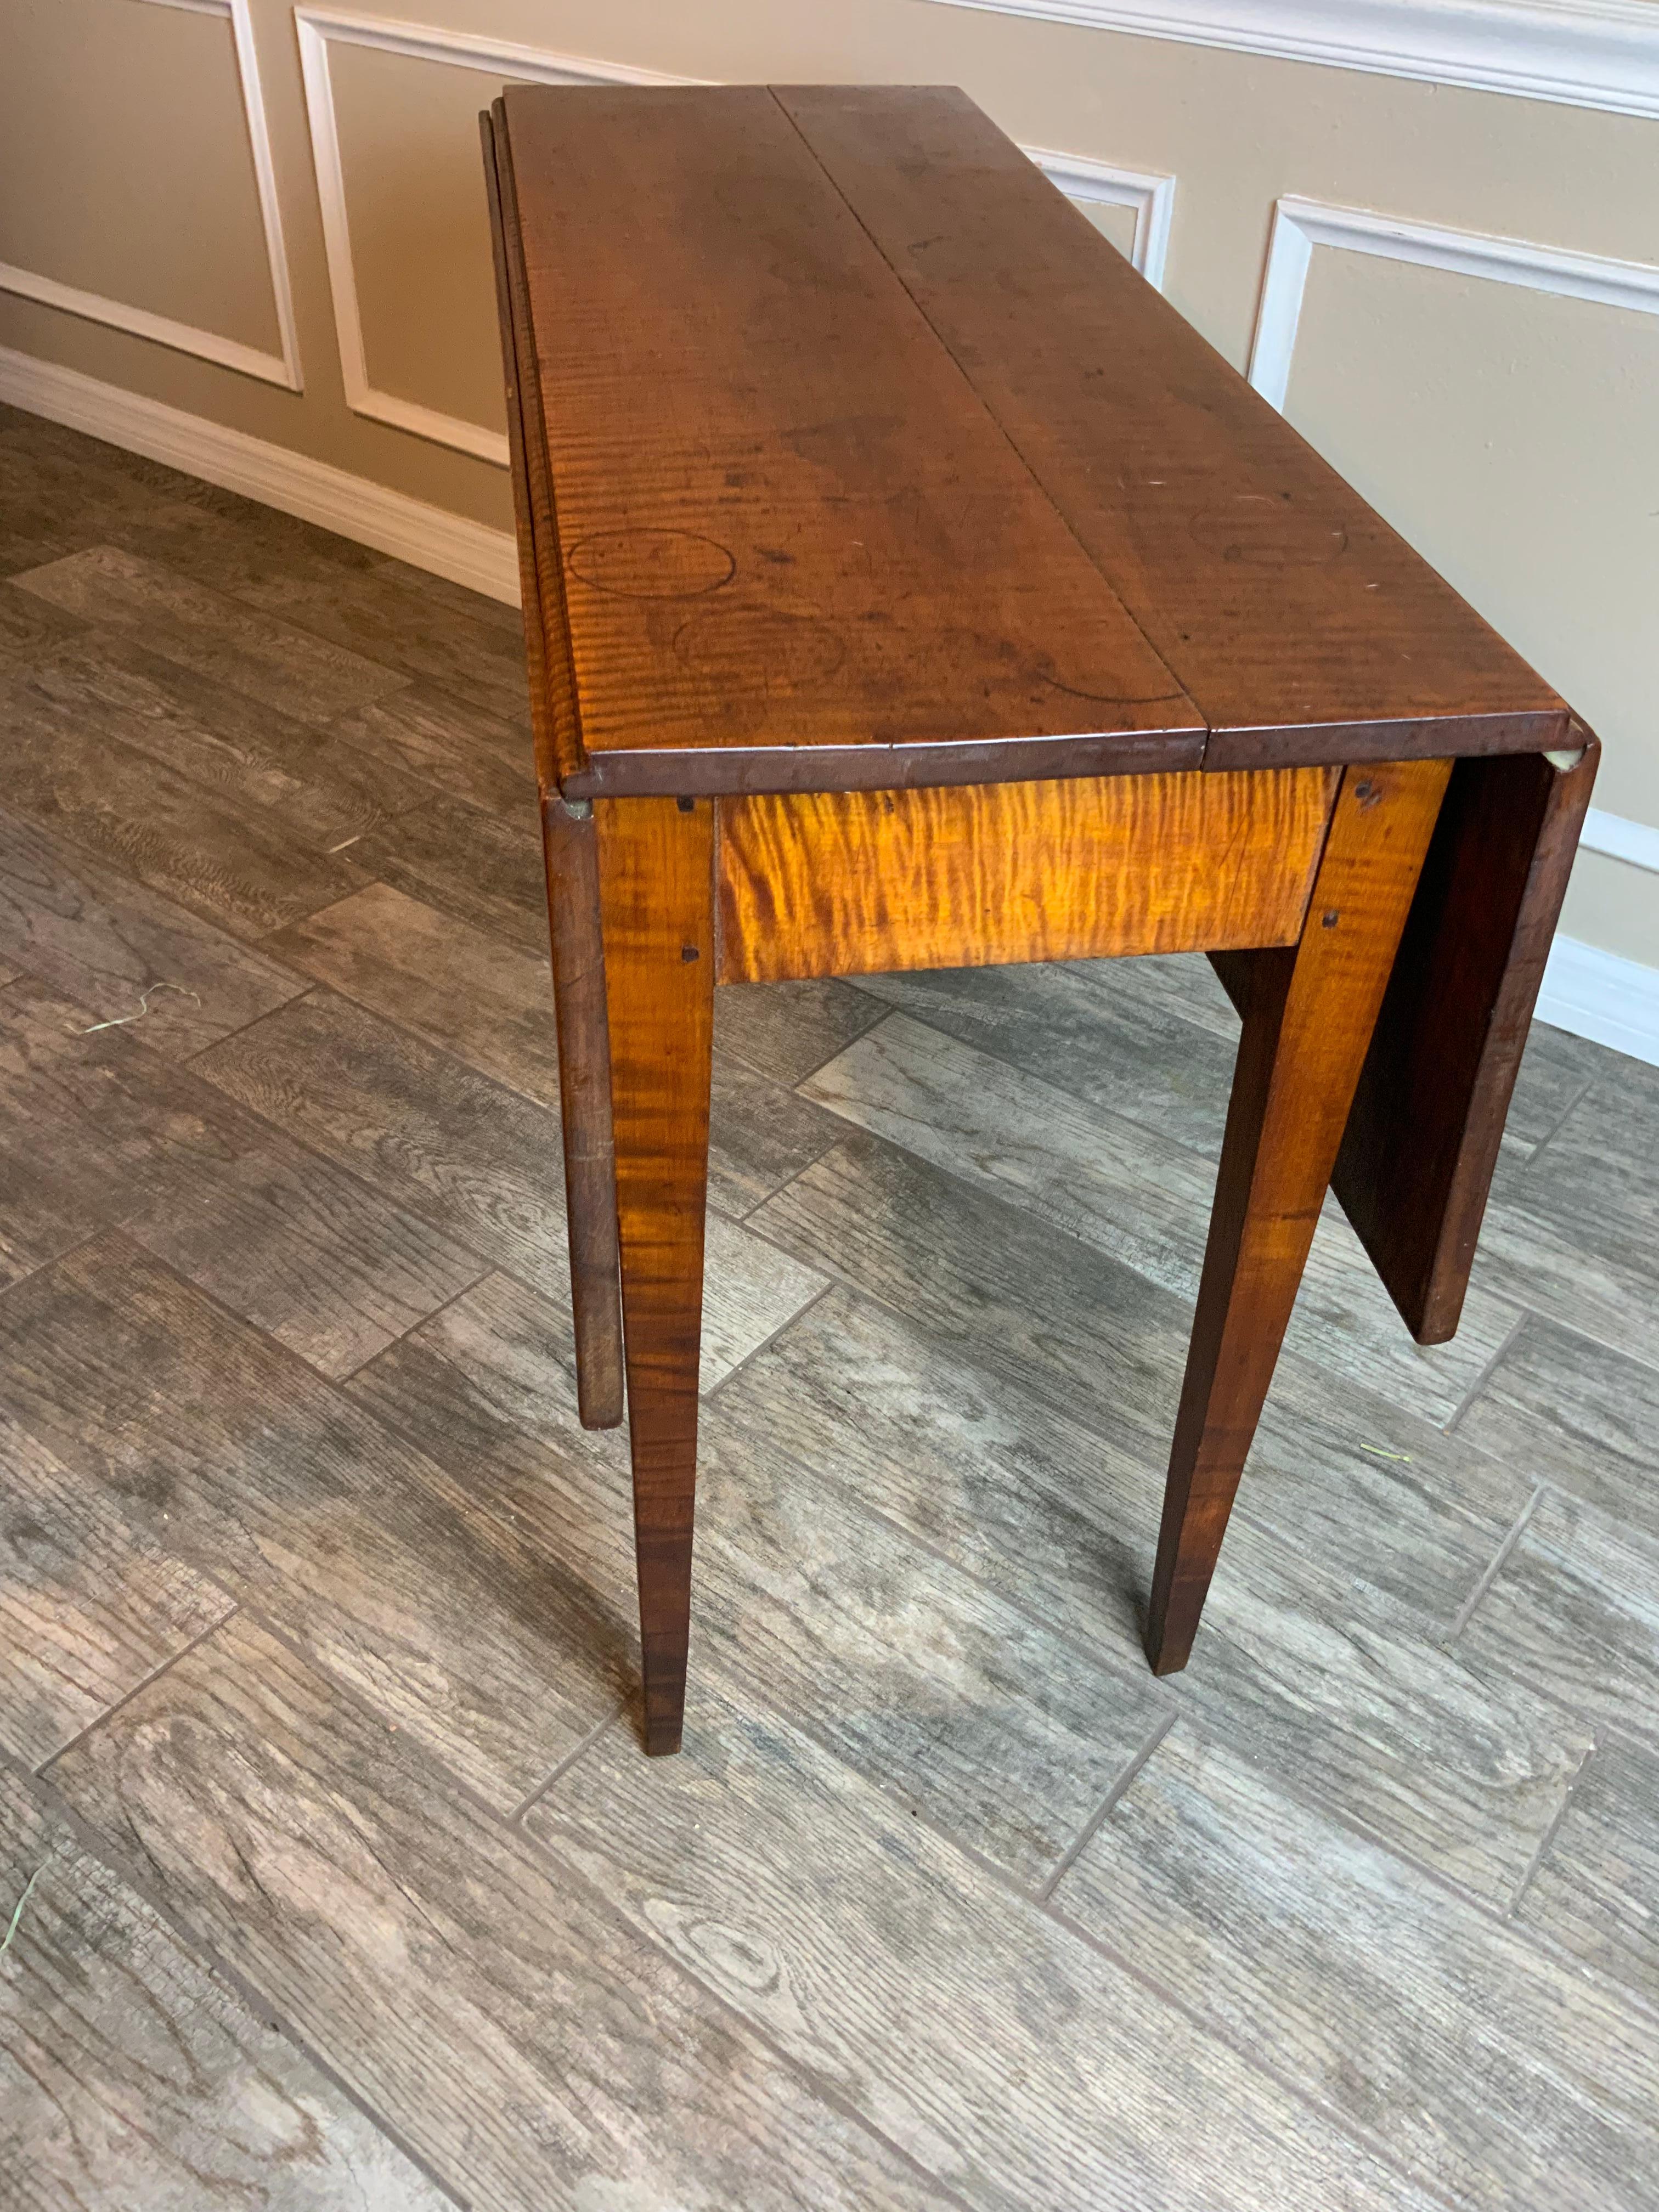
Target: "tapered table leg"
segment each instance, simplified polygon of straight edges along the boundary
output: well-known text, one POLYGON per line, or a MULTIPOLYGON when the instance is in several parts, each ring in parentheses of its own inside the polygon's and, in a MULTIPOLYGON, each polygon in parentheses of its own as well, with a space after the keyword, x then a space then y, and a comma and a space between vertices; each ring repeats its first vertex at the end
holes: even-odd
POLYGON ((617 1426, 623 1413, 623 1356, 610 1057, 595 826, 591 802, 568 805, 555 793, 544 800, 543 815, 556 1012, 562 1121, 580 1419, 588 1429, 617 1426))
POLYGON ((678 1750, 682 1734, 690 1615, 714 967, 713 923, 714 803, 640 798, 595 802, 609 1024, 622 1291, 644 1675, 646 1751, 656 1754, 678 1750))
POLYGON ((1243 1467, 1281 1346, 1396 949, 1449 775, 1449 763, 1421 762, 1348 769, 1343 775, 1300 944, 1236 958, 1229 981, 1241 1003, 1243 1026, 1186 1374, 1174 1437, 1149 1615, 1147 1649, 1155 1672, 1169 1674, 1186 1665, 1243 1467))

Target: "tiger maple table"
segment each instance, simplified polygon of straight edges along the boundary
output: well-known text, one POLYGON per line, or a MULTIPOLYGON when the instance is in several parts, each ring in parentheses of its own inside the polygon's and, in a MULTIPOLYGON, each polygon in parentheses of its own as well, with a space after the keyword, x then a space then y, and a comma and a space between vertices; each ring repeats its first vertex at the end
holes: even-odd
POLYGON ((1160 1673, 1184 1666, 1328 1186, 1333 1185, 1407 1324, 1427 1344, 1455 1330, 1511 1087, 1595 769, 1596 743, 1553 692, 1241 380, 961 94, 945 88, 511 89, 484 118, 551 923, 580 1418, 630 1426, 648 1751, 680 1743, 690 1615, 713 995, 715 983, 1201 949, 1212 957, 1243 1024, 1151 1592, 1147 1650, 1160 1673))

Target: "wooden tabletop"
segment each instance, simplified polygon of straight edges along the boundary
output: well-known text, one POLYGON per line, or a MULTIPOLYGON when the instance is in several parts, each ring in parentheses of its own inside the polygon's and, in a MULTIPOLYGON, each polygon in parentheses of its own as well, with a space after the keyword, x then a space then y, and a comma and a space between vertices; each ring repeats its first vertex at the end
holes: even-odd
POLYGON ((1098 772, 1542 750, 1568 743, 1565 704, 1242 380, 962 94, 945 88, 511 88, 494 131, 520 357, 517 403, 536 533, 536 585, 550 652, 568 668, 556 769, 567 793, 864 787, 1098 772))

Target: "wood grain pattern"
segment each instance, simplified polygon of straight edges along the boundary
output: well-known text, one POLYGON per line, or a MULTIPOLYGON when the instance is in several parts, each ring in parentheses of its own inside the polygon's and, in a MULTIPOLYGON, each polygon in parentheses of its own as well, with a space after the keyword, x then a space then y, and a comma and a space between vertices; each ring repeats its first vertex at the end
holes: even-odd
POLYGON ((137 635, 98 629, 76 650, 33 663, 28 694, 64 717, 94 761, 101 745, 112 743, 148 754, 222 804, 234 804, 251 820, 289 834, 307 851, 322 858, 343 848, 380 820, 430 795, 429 788, 404 775, 390 779, 325 730, 148 649, 137 635))
MULTIPOLYGON (((1195 1027, 1184 1009, 1149 1000, 1137 985, 1147 962, 1125 961, 918 972, 860 979, 859 990, 1029 1077, 1037 1077, 1113 1120, 1134 1120, 1212 1159, 1219 1152, 1237 1052, 1238 1024, 1224 998, 1221 1021, 1195 1027)), ((721 993, 717 1014, 732 994, 721 993)))
POLYGON ((1125 1967, 1005 1889, 757 1699, 698 1693, 689 1753, 667 1771, 645 1771, 617 1734, 601 1741, 574 1787, 557 1786, 529 1820, 553 1863, 594 1883, 626 1917, 859 2114, 898 2134, 932 2180, 988 2211, 1138 2212, 1147 2205, 1226 2204, 1234 2212, 1390 2206, 1426 2212, 1429 2200, 1231 2051, 1215 2051, 1200 2090, 1191 2069, 1194 2027, 1125 1967))
MULTIPOLYGON (((624 1388, 619 1211, 598 833, 591 805, 576 811, 554 791, 543 799, 542 817, 557 1023, 561 1110, 572 1297, 581 1419, 586 1427, 617 1426, 623 1419, 624 1388)), ((707 1181, 707 1103, 703 1106, 704 1177, 707 1181)), ((701 1041, 705 1062, 712 1045, 712 1031, 701 1041)), ((665 1048, 672 1050, 678 1040, 665 1037, 665 1048)), ((696 1291, 701 1304, 701 1254, 696 1291)))
POLYGON ((1449 763, 1431 761, 1344 773, 1299 946, 1249 955, 1242 1038, 1187 1370, 1176 1420, 1148 1623, 1148 1652, 1156 1672, 1174 1672, 1186 1665, 1229 1515, 1293 1304, 1373 1027, 1449 774, 1449 763))
POLYGON ((525 633, 538 779, 544 799, 558 789, 561 780, 586 765, 577 710, 560 541, 550 477, 541 382, 534 350, 516 187, 502 101, 479 116, 492 240, 525 633))
POLYGON ((1559 1944, 1592 1969, 1629 1989, 1651 2007, 1659 2003, 1659 1836, 1651 1809, 1659 1798, 1659 1757, 1613 1742, 1597 1748, 1582 1774, 1565 1812, 1515 1910, 1521 1924, 1559 1944))
POLYGON ((1659 1538, 1644 1534, 1576 1498, 1546 1493, 1458 1636, 1458 1655, 1474 1674, 1517 1675, 1595 1723, 1601 1740, 1620 1740, 1659 1755, 1659 1538))
MULTIPOLYGON (((841 1209, 819 1205, 823 1242, 843 1262, 865 1218, 879 1217, 860 1258, 883 1304, 835 1291, 734 1377, 716 1406, 769 1467, 785 1457, 957 1565, 1014 1608, 1075 1644, 1138 1668, 1159 1488, 1188 1316, 1153 1285, 1073 1273, 1060 1238, 1025 1240, 941 1176, 930 1209, 890 1178, 867 1173, 841 1209), (1096 1323, 1092 1407, 1066 1404, 1070 1375, 1056 1358, 1066 1327, 1096 1323), (941 1248, 956 1270, 976 1251, 977 1268, 951 1297, 927 1303, 941 1248), (1001 1357, 1008 1340, 1031 1347, 1024 1363, 1001 1357), (1072 1296, 1051 1298, 1057 1275, 1072 1296)), ((1272 1772, 1501 1908, 1513 1893, 1562 1805, 1590 1732, 1526 1683, 1468 1668, 1438 1645, 1529 1491, 1525 1477, 1289 1355, 1281 1363, 1206 1612, 1203 1661, 1167 1688, 1272 1772)), ((921 1760, 945 1825, 993 1857, 1006 1855, 1006 1828, 973 1823, 947 1772, 921 1760)), ((821 1696, 842 1744, 869 1736, 862 1703, 805 1685, 792 1695, 791 1711, 821 1696)), ((708 1586, 725 1516, 711 1480, 699 1573, 708 1586)), ((741 1650, 752 1598, 732 1592, 730 1642, 741 1650)), ((890 1588, 902 1624, 910 1583, 896 1565, 890 1588)), ((739 1474, 732 1491, 749 1522, 751 1477, 739 1474)), ((810 1551, 816 1519, 804 1507, 800 1545, 810 1551)))
POLYGON ((1108 243, 965 95, 951 88, 792 86, 775 95, 1057 508, 1206 716, 1209 769, 1547 747, 1566 744, 1565 704, 1108 243))
MULTIPOLYGON (((568 1296, 568 1261, 556 1118, 544 1107, 489 1079, 396 1024, 321 989, 201 1056, 198 1073, 270 1122, 345 1168, 398 1207, 421 1216, 472 1252, 560 1302, 568 1296)), ((735 1223, 710 1217, 702 1388, 711 1388, 822 1288, 823 1276, 735 1223)))
MULTIPOLYGON (((332 716, 401 687, 404 675, 250 608, 152 562, 110 546, 72 556, 12 580, 14 587, 53 606, 137 636, 147 650, 214 678, 227 687, 301 719, 332 716)), ((331 580, 322 592, 338 594, 338 580, 331 580)))
POLYGON ((1459 1420, 1459 1432, 1475 1446, 1601 1508, 1649 1537, 1659 1539, 1659 1375, 1653 1368, 1545 1318, 1529 1315, 1459 1420))
POLYGON ((1299 932, 1334 791, 1334 775, 1314 769, 1278 776, 1160 775, 905 790, 725 799, 719 812, 720 981, 755 981, 927 967, 951 967, 1293 942, 1299 932))
MULTIPOLYGON (((559 1070, 553 998, 545 954, 537 957, 384 884, 375 884, 279 933, 267 942, 286 962, 545 1108, 559 1107, 559 1070)), ((833 1121, 716 1042, 711 1121, 710 1205, 739 1218, 828 1146, 837 1133, 833 1121)), ((767 1040, 790 1032, 789 1006, 776 1004, 769 1022, 756 1001, 787 1000, 786 990, 740 994, 748 1019, 725 1024, 753 1054, 793 1066, 787 1048, 769 1052, 767 1040)), ((879 1018, 881 1008, 839 986, 864 1023, 879 1018)), ((716 1038, 733 994, 726 991, 716 999, 716 1038)), ((0 902, 5 897, 4 824, 0 820, 0 902)), ((804 1018, 796 1024, 807 1052, 815 1033, 804 1018)), ((0 903, 0 945, 5 941, 4 908, 0 903)), ((299 990, 298 978, 287 977, 288 996, 299 990)))
POLYGON ((32 1768, 41 1766, 137 1684, 229 1612, 231 1598, 127 1522, 106 1492, 67 1468, 8 1415, 0 1412, 0 1455, 6 1483, 0 1502, 0 1747, 32 1768))
POLYGON ((1568 1328, 1651 1366, 1659 1366, 1659 1301, 1652 1295, 1652 1256, 1659 1235, 1659 1068, 1591 1045, 1595 1080, 1544 1145, 1526 1162, 1500 1161, 1487 1211, 1478 1266, 1479 1280, 1568 1328))
POLYGON ((977 751, 981 775, 1194 764, 1202 750, 1200 719, 937 340, 769 92, 741 85, 696 91, 512 87, 503 105, 574 653, 586 774, 565 779, 566 793, 794 787, 851 776, 869 787, 970 775, 977 751))
POLYGON ((547 951, 546 884, 532 808, 508 822, 444 795, 400 813, 354 845, 343 857, 401 890, 542 958, 547 951))
POLYGON ((1571 770, 1538 756, 1459 763, 1454 772, 1366 1060, 1332 1182, 1414 1337, 1425 1345, 1446 1341, 1456 1330, 1511 1094, 1596 772, 1600 747, 1590 732, 1575 728, 1584 751, 1571 770))
POLYGON ((61 1250, 92 1224, 118 1224, 235 1310, 251 1317, 328 1372, 346 1371, 483 1273, 483 1262, 449 1237, 288 1139, 195 1075, 148 1052, 127 1028, 97 1030, 80 1010, 24 979, 0 995, 0 1090, 13 1112, 50 1127, 50 1138, 32 1135, 19 1163, 23 1234, 36 1205, 53 1225, 48 1241, 61 1250), (44 1178, 28 1168, 28 1151, 49 1169, 44 1178))
POLYGON ((580 1557, 533 1542, 503 1518, 474 1513, 466 1470, 450 1477, 418 1447, 114 1233, 19 1286, 0 1303, 0 1407, 150 1539, 249 1604, 368 1705, 380 1727, 409 1733, 492 1808, 508 1814, 617 1704, 631 1657, 605 1597, 585 1580, 580 1557))
POLYGON ((677 1751, 681 1735, 690 1617, 714 975, 714 808, 708 801, 606 801, 596 810, 605 984, 609 1012, 616 1182, 644 1673, 646 1749, 653 1754, 677 1751))
POLYGON ((1164 1739, 1059 1887, 1060 1909, 1106 1941, 1126 1945, 1159 1980, 1205 1990, 1206 2019, 1224 2021, 1267 2065, 1387 2148, 1421 2186, 1458 2205, 1506 2212, 1517 2205, 1643 2207, 1659 2151, 1659 2021, 1529 1943, 1361 1835, 1297 1807, 1226 1747, 1180 1726, 1164 1739))
POLYGON ((510 1828, 486 1822, 441 1773, 257 1627, 235 1620, 61 1763, 57 1779, 74 1808, 139 1857, 163 1905, 270 1996, 352 2091, 373 2104, 464 2200, 513 2212, 603 2212, 649 2203, 744 2207, 744 2212, 937 2212, 945 2197, 879 2136, 824 2102, 748 2027, 510 1828))
POLYGON ((799 1081, 881 1018, 882 1009, 856 987, 830 978, 751 989, 723 988, 715 998, 716 1043, 757 1072, 788 1085, 799 1081))
POLYGON ((6 1917, 32 1875, 34 1883, 0 1972, 0 2193, 9 2212, 91 2212, 100 2206, 190 2207, 197 2212, 444 2212, 454 2203, 337 2086, 197 1955, 151 1906, 76 1840, 71 1824, 42 1795, 0 1766, 0 1903, 6 1917))
POLYGON ((9 732, 6 804, 234 935, 251 940, 345 894, 367 880, 349 852, 331 855, 266 811, 253 811, 106 728, 99 730, 72 685, 64 697, 47 665, 0 680, 0 712, 9 732))
MULTIPOLYGON (((1059 1229, 1115 1257, 1184 1300, 1196 1297, 1219 1139, 1206 1152, 1095 1103, 1085 1106, 1042 1075, 959 1043, 905 1012, 897 1012, 803 1083, 803 1095, 841 1116, 1016 1203, 1059 1229)), ((1518 1309, 1482 1291, 1474 1293, 1456 1342, 1426 1354, 1412 1344, 1357 1238, 1329 1202, 1320 1215, 1285 1348, 1443 1421, 1451 1419, 1516 1327, 1518 1309)), ((1154 1036, 1142 1037, 1143 1065, 1117 1071, 1122 1089, 1139 1083, 1149 1104, 1158 1092, 1143 1071, 1156 1058, 1154 1036)), ((1170 1074, 1206 1066, 1201 1049, 1167 1064, 1170 1074)), ((1100 1057, 1108 1057, 1115 1022, 1098 1042, 1100 1057)))
MULTIPOLYGON (((720 1394, 703 1410, 697 1520, 697 1680, 799 1715, 841 1759, 1024 1885, 1040 1884, 1153 1723, 1158 1696, 1130 1638, 1107 1653, 1048 1627, 956 1565, 863 1510, 886 1501, 877 1484, 860 1499, 795 1449, 796 1425, 728 1417, 720 1394)), ((356 1377, 349 1387, 444 1465, 478 1504, 602 1591, 619 1620, 635 1603, 627 1532, 627 1462, 618 1437, 577 1430, 563 1316, 499 1278, 467 1294, 356 1377)))
POLYGON ((424 683, 414 682, 331 722, 329 733, 337 744, 377 769, 382 785, 415 783, 436 787, 475 806, 521 823, 536 796, 534 764, 527 733, 519 722, 491 714, 475 702, 424 683))

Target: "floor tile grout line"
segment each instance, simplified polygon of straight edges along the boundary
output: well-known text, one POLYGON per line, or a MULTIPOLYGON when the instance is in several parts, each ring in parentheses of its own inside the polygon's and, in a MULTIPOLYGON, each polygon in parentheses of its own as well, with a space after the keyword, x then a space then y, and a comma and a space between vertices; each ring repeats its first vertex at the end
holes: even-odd
POLYGON ((1529 1178, 1532 1166, 1562 1133, 1567 1123, 1589 1097, 1601 1079, 1598 1073, 1587 1078, 1566 1109, 1543 1136, 1533 1146, 1522 1165, 1523 1178, 1529 1178))
POLYGON ((1461 1637, 1477 1608, 1496 1583, 1534 1517, 1547 1486, 1540 1481, 1504 1534, 1497 1551, 1458 1612, 1444 1637, 1440 1641, 1440 1649, 1449 1652, 1461 1637))
POLYGON ((330 1692, 362 1717, 379 1736, 395 1736, 415 1745, 415 1756, 428 1763, 448 1787, 478 1815, 500 1830, 509 1827, 509 1814, 462 1775, 447 1755, 409 1723, 393 1717, 370 1700, 368 1693, 319 1654, 307 1649, 296 1634, 270 1615, 258 1595, 241 1599, 237 1608, 241 1616, 289 1653, 301 1666, 327 1685, 330 1692))
MULTIPOLYGON (((315 994, 318 986, 315 978, 306 979, 301 989, 276 1006, 265 1009, 175 1061, 175 1065, 196 1069, 199 1079, 211 1082, 211 1078, 198 1067, 196 1064, 221 1045, 246 1036, 251 1030, 300 1005, 315 994)), ((256 1109, 249 1108, 262 1120, 270 1121, 256 1109)), ((297 976, 302 972, 289 967, 286 971, 297 976)), ((275 1128, 280 1126, 271 1121, 269 1125, 275 1128)), ((153 1046, 149 1048, 159 1052, 160 1048, 153 1046)))
POLYGON ((1523 1304, 1515 1304, 1515 1316, 1502 1340, 1462 1395, 1449 1419, 1439 1425, 1441 1434, 1449 1437, 1455 1433, 1464 1416, 1520 1336, 1531 1316, 1530 1310, 1523 1304))
MULTIPOLYGON (((864 2133, 882 2143, 960 2212, 971 2212, 971 2208, 875 2122, 862 2113, 846 2098, 789 2056, 760 2024, 736 2008, 720 1990, 702 1980, 673 1950, 635 1927, 615 1903, 590 1877, 511 1818, 487 1803, 457 1772, 446 1758, 417 1737, 411 1756, 433 1766, 442 1784, 497 1828, 512 1832, 527 1850, 556 1862, 568 1876, 579 1882, 599 1909, 634 1941, 643 1941, 682 1978, 705 1993, 743 2032, 764 2045, 793 2077, 804 2082, 811 2094, 850 2120, 864 2133)), ((234 1609, 272 1638, 368 1721, 377 1735, 405 1733, 369 1703, 356 1687, 310 1654, 252 1604, 243 1604, 234 1609)), ((320 2057, 324 2071, 402 2148, 407 2148, 402 2137, 320 2057)), ((183 1937, 204 1953, 218 1970, 224 1971, 216 1945, 199 1937, 169 1911, 162 1914, 183 1937)), ((266 2017, 278 2021, 309 2057, 319 2057, 306 2038, 289 2029, 283 2014, 258 1992, 258 2002, 266 2017)), ((227 1976, 246 1991, 257 1991, 257 1986, 232 1968, 227 1976)), ((596 1736, 626 1709, 625 1699, 592 1735, 596 1736)), ((100 1833, 75 1813, 76 1825, 94 1838, 100 1833)), ((195 1642, 201 1643, 224 1624, 216 1623, 195 1642)), ((422 2171, 440 2179, 425 2160, 416 2158, 422 2171)), ((54 1784, 54 1794, 63 1802, 63 1792, 54 1784)), ((153 1899, 148 1899, 155 1910, 163 1910, 153 1899)), ((459 2195, 446 2185, 447 2194, 459 2195)))
POLYGON ((809 1717, 782 1708, 762 1689, 744 1691, 752 1703, 802 1735, 826 1757, 887 1803, 900 1808, 951 1852, 977 1869, 994 1887, 1023 1907, 1039 1913, 1121 1972, 1137 1986, 1148 1991, 1197 2030, 1200 2037, 1221 2044, 1252 2074, 1266 2078, 1347 2139, 1361 2145, 1386 2166, 1446 2207, 1446 2212, 1460 2212, 1455 2202, 1400 2165, 1385 2146, 1298 2082, 1261 2059, 1256 2050, 1204 2014, 1129 1955, 1071 1917, 1051 1899, 1040 1904, 1009 1870, 956 1835, 885 1779, 854 1765, 809 1717))
MULTIPOLYGON (((215 1579, 211 1586, 228 1596, 227 1608, 185 1644, 163 1659, 31 1771, 36 1779, 44 1778, 56 1762, 79 1747, 145 1691, 198 1649, 240 1611, 239 1601, 215 1579)), ((179 1554, 163 1546, 168 1556, 179 1559, 179 1554)))
POLYGON ((1599 1737, 1593 1734, 1591 1741, 1570 1777, 1560 1802, 1544 1832, 1502 1916, 1509 1923, 1517 1923, 1520 1908, 1527 1892, 1542 1866, 1562 1827, 1579 1784, 1601 1746, 1599 1737))
POLYGON ((170 1932, 188 1956, 227 1985, 261 2023, 290 2044, 362 2117, 462 2212, 474 2212, 470 2199, 412 2144, 399 2127, 375 2108, 313 2039, 298 2027, 251 1975, 225 1958, 217 1944, 191 1926, 187 1917, 166 1900, 158 1885, 83 1814, 57 1778, 41 1773, 30 1777, 40 1785, 47 1802, 75 1837, 79 1846, 134 1894, 170 1932))
MULTIPOLYGON (((1659 2027, 1659 2002, 1576 1954, 1543 1929, 1509 1919, 1506 1907, 1464 1887, 1445 1871, 1371 1826, 1348 1808, 1328 1801, 1275 1769, 1245 1741, 1229 1737, 1225 1747, 1245 1765, 1295 1807, 1343 1831, 1421 1880, 1457 1907, 1473 1914, 1495 1929, 1504 1929, 1526 1950, 1548 1960, 1565 1972, 1593 1983, 1610 2001, 1629 2007, 1659 2027)), ((1202 1741, 1219 1741, 1218 1731, 1202 1708, 1186 1708, 1182 1717, 1202 1741)))
POLYGON ((1266 2079, 1328 2125, 1334 2134, 1364 2148, 1383 2167, 1448 2212, 1466 2212, 1467 2200, 1453 2194, 1449 2186, 1418 2171, 1396 2154, 1384 2136, 1374 2134, 1362 2123, 1325 2098, 1317 2087, 1299 2081, 1262 2056, 1259 2048, 1212 2015, 1201 2009, 1093 1930, 1071 1917, 1063 1906, 1052 1899, 1038 1908, 1060 1928, 1115 1965, 1129 1978, 1158 1997, 1204 2036, 1224 2046, 1249 2070, 1266 2079))
POLYGON ((335 1373, 307 1362, 324 1380, 342 1389, 380 1357, 395 1350, 429 1323, 435 1321, 476 1291, 495 1272, 488 1262, 481 1262, 478 1274, 394 1334, 349 1369, 335 1373))
POLYGON ((552 1789, 574 1767, 628 1711, 629 1700, 625 1697, 620 1698, 593 1727, 588 1729, 533 1790, 506 1818, 507 1826, 522 1828, 529 1814, 552 1789))
POLYGON ((123 1226, 118 1222, 100 1224, 59 1252, 25 1269, 0 1285, 0 1301, 44 1274, 73 1259, 113 1230, 123 1226))
POLYGON ((827 1297, 836 1286, 834 1279, 826 1279, 805 1301, 755 1345, 705 1394, 700 1393, 700 1403, 706 1406, 718 1402, 720 1394, 740 1376, 787 1331, 827 1297))
POLYGON ((1173 1708, 1162 1716, 1153 1729, 1121 1768, 1098 1806, 1085 1821, 1039 1889, 1033 1893, 1036 1903, 1046 1907, 1052 1901, 1059 1887, 1181 1717, 1179 1708, 1173 1708))

